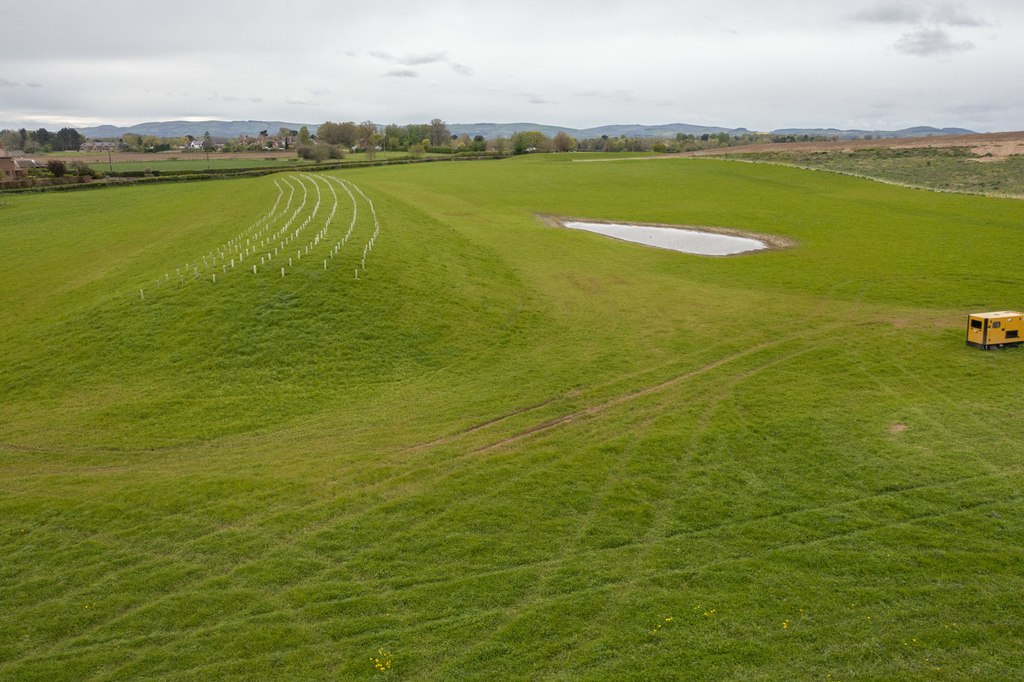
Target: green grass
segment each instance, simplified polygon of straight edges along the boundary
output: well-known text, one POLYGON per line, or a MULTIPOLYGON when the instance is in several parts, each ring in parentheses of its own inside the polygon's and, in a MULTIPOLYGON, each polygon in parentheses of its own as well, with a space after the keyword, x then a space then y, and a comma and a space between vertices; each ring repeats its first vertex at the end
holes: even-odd
MULTIPOLYGON (((982 353, 963 344, 964 312, 1021 306, 1024 204, 1011 200, 931 193, 785 167, 687 159, 574 164, 575 155, 544 155, 492 163, 430 164, 334 172, 373 199, 381 233, 357 281, 353 274, 374 224, 362 197, 352 239, 330 260, 327 249, 348 228, 352 205, 342 188, 331 235, 281 277, 278 259, 252 274, 252 261, 178 284, 176 269, 197 261, 272 210, 282 181, 311 183, 291 175, 10 198, 0 210, 0 368, 0 679, 835 679, 1013 679, 1024 666, 1022 465, 1024 349, 982 353), (740 228, 789 236, 795 248, 728 258, 689 257, 543 225, 535 213, 740 228), (393 657, 390 671, 373 669, 380 650, 393 657)), ((321 179, 322 208, 296 245, 321 228, 333 199, 321 179)))
MULTIPOLYGON (((198 154, 190 157, 155 161, 140 162, 123 161, 112 164, 114 171, 138 171, 147 169, 164 171, 177 170, 188 170, 225 169, 291 167, 313 164, 313 162, 294 157, 288 158, 271 158, 255 155, 250 158, 218 158, 213 154, 208 162, 204 155, 198 154)), ((405 152, 378 152, 375 160, 383 160, 409 157, 405 152)), ((346 154, 343 160, 347 162, 364 162, 368 160, 365 153, 346 154)))
MULTIPOLYGON (((270 158, 255 156, 251 158, 219 158, 212 155, 208 162, 204 156, 198 155, 194 157, 171 159, 155 161, 124 161, 111 164, 103 164, 103 170, 107 170, 112 166, 114 171, 141 171, 146 169, 163 171, 182 170, 230 169, 253 168, 271 168, 278 167, 285 168, 304 165, 308 165, 312 162, 295 157, 289 158, 270 158)), ((102 164, 92 164, 97 167, 102 164)))
POLYGON ((993 161, 975 155, 970 149, 957 147, 944 148, 913 148, 909 149, 875 148, 859 149, 851 152, 835 151, 811 152, 777 152, 738 154, 732 156, 738 159, 794 165, 800 167, 858 175, 896 183, 945 191, 1001 196, 1024 197, 1024 155, 1017 154, 993 161))

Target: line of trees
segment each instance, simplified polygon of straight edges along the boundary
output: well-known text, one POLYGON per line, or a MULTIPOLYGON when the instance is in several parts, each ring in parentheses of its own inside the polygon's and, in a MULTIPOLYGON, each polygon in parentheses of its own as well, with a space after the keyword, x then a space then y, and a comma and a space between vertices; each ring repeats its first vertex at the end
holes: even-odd
POLYGON ((77 151, 85 141, 85 137, 72 128, 65 127, 56 132, 51 132, 44 128, 32 131, 22 128, 17 130, 5 129, 0 131, 0 146, 10 150, 20 150, 26 153, 61 151, 77 151))
MULTIPOLYGON (((347 151, 363 151, 372 161, 379 150, 405 152, 415 157, 426 153, 490 152, 502 154, 581 151, 674 153, 773 142, 797 142, 836 139, 822 136, 790 135, 707 133, 699 135, 680 133, 673 138, 619 137, 602 136, 577 140, 563 131, 551 137, 537 131, 522 131, 505 138, 486 139, 482 136, 454 135, 442 119, 436 118, 427 123, 402 125, 394 124, 380 125, 368 120, 357 123, 353 121, 336 122, 326 121, 319 126, 315 135, 304 126, 298 131, 282 128, 275 137, 262 130, 258 137, 240 136, 239 140, 215 144, 208 132, 203 138, 203 149, 233 151, 276 149, 293 150, 302 158, 320 161, 343 158, 347 151)), ((9 150, 20 150, 26 153, 77 150, 87 140, 73 128, 64 128, 54 133, 43 128, 33 131, 23 130, 0 130, 0 145, 9 150)), ((126 133, 118 140, 123 150, 143 152, 167 151, 188 145, 195 139, 191 136, 179 138, 162 138, 126 133)))

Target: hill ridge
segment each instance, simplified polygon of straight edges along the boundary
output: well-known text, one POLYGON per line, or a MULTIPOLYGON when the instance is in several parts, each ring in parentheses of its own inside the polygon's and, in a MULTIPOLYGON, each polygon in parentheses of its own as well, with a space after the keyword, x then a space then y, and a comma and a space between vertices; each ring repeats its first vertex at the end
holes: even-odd
MULTIPOLYGON (((493 122, 451 123, 447 126, 453 134, 482 135, 487 138, 507 137, 518 132, 536 130, 550 136, 563 132, 578 138, 598 137, 605 135, 612 137, 674 137, 678 133, 698 135, 726 133, 737 135, 753 132, 745 127, 710 126, 682 123, 650 124, 613 124, 581 128, 526 122, 497 123, 493 122)), ((162 137, 201 136, 208 132, 215 138, 232 138, 243 134, 254 135, 265 129, 274 133, 283 127, 296 130, 305 125, 314 135, 319 124, 256 120, 228 121, 210 119, 201 121, 182 120, 147 122, 126 126, 103 125, 79 128, 79 132, 89 138, 114 138, 129 133, 162 137)), ((972 134, 977 131, 960 128, 938 128, 930 126, 914 126, 897 130, 842 129, 832 128, 784 128, 767 131, 772 134, 787 135, 835 136, 841 139, 850 139, 871 135, 875 137, 907 137, 972 134)))

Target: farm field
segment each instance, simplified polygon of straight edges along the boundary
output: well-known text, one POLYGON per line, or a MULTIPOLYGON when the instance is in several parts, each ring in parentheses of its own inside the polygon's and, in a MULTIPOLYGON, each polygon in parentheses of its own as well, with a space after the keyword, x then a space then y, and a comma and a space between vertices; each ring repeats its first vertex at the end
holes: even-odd
POLYGON ((852 140, 832 142, 783 143, 742 146, 691 153, 695 156, 717 156, 745 161, 776 163, 871 178, 903 185, 944 191, 1024 198, 1024 132, 1001 133, 880 140, 852 140))
POLYGON ((489 163, 426 164, 7 197, 0 206, 0 680, 224 679, 908 680, 1014 679, 1024 667, 1024 582, 1023 349, 982 352, 964 345, 965 313, 1024 306, 1024 202, 1008 199, 936 193, 781 166, 698 159, 573 163, 573 155, 536 155, 489 163), (538 215, 732 228, 785 237, 794 247, 719 259, 662 251, 546 224, 538 215))

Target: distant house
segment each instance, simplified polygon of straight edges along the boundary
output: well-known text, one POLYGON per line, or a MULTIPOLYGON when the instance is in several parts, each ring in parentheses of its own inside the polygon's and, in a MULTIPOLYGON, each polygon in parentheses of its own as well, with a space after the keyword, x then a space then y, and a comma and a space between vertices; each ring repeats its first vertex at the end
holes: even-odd
POLYGON ((13 158, 7 155, 6 152, 0 149, 0 182, 10 182, 16 180, 18 173, 18 168, 13 158))
POLYGON ((121 149, 121 142, 89 141, 82 144, 79 151, 87 152, 117 151, 121 149))

